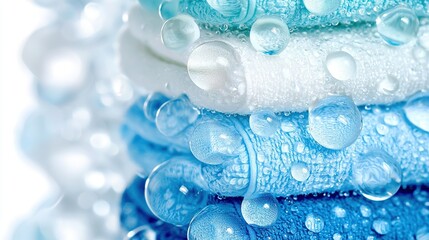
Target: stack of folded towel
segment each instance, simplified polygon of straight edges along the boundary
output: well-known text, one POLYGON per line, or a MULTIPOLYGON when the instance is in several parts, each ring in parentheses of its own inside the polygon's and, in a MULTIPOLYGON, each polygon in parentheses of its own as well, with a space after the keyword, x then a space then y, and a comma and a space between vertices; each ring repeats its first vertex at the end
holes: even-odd
POLYGON ((131 157, 142 171, 123 193, 121 221, 129 239, 349 239, 429 239, 429 92, 429 0, 384 1, 252 0, 145 0, 130 9, 125 26, 119 39, 120 64, 123 71, 139 88, 149 92, 131 106, 125 116, 121 132, 131 157))

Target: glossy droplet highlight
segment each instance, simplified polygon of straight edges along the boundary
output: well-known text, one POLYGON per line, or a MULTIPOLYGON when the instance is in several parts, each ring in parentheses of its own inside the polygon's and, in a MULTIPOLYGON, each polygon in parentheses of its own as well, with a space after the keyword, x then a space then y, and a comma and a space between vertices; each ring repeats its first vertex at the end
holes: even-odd
POLYGON ((288 26, 284 23, 282 19, 275 17, 262 17, 255 21, 251 28, 250 35, 250 41, 252 45, 256 51, 261 52, 268 55, 276 55, 282 52, 286 48, 288 44, 290 39, 290 35, 288 26))
POLYGON ((200 111, 190 103, 189 99, 185 96, 181 96, 181 97, 167 101, 160 107, 156 115, 155 123, 157 128, 160 132, 166 136, 173 136, 178 134, 184 130, 196 121, 200 115, 200 111))
POLYGON ((330 75, 337 80, 344 81, 349 80, 355 77, 357 69, 356 61, 355 60, 349 53, 342 51, 336 51, 338 52, 333 52, 328 54, 325 61, 326 65, 326 67, 330 75))
POLYGON ((157 112, 162 105, 169 100, 166 96, 158 92, 157 92, 150 94, 146 99, 143 106, 143 109, 145 116, 148 120, 155 121, 157 112))
POLYGON ((429 132, 429 93, 425 92, 427 93, 422 93, 416 94, 416 95, 409 99, 404 107, 404 111, 407 118, 412 124, 424 131, 429 132))
POLYGON ((310 174, 310 171, 307 164, 303 162, 295 162, 297 163, 293 163, 291 167, 291 174, 292 176, 295 180, 300 182, 305 181, 309 178, 310 174))
POLYGON ((241 62, 234 48, 230 45, 224 42, 218 41, 213 41, 202 44, 193 50, 188 60, 188 72, 189 76, 195 85, 204 90, 218 89, 223 87, 227 84, 240 78, 239 74, 241 67, 241 62))
POLYGON ((167 20, 172 18, 178 15, 179 1, 180 0, 166 0, 161 3, 159 7, 159 15, 163 20, 167 20))
POLYGON ((124 239, 125 240, 132 240, 151 239, 156 239, 156 233, 154 230, 147 226, 141 226, 137 228, 127 233, 127 234, 124 239))
POLYGON ((203 239, 222 240, 228 239, 229 240, 248 240, 250 239, 246 224, 236 211, 233 205, 229 204, 219 204, 215 205, 209 205, 197 214, 192 220, 189 226, 187 235, 189 240, 199 240, 203 239))
POLYGON ((249 118, 249 124, 252 131, 254 133, 257 135, 264 137, 269 137, 276 133, 280 127, 281 123, 278 116, 276 116, 273 112, 267 111, 261 111, 263 112, 259 112, 251 114, 249 118))
POLYGON ((308 11, 316 15, 326 15, 331 13, 337 10, 341 4, 341 0, 303 0, 304 5, 308 11))
POLYGON ((208 195, 202 188, 203 183, 200 173, 200 165, 193 161, 182 158, 176 158, 161 164, 151 173, 146 182, 145 189, 145 198, 148 206, 154 215, 164 221, 179 226, 187 225, 195 214, 207 205, 208 195))
POLYGON ((376 19, 377 29, 380 35, 386 43, 393 46, 397 46, 405 44, 409 42, 414 39, 417 35, 419 26, 419 22, 417 17, 413 10, 405 6, 399 5, 380 14, 376 19))
POLYGON ((390 155, 383 151, 379 150, 370 152, 364 155, 359 159, 353 163, 352 172, 354 183, 363 196, 374 201, 383 201, 393 196, 399 189, 402 182, 402 170, 398 161, 392 158, 390 155))
POLYGON ((353 144, 360 134, 362 126, 362 119, 361 114, 351 98, 346 96, 331 96, 319 101, 309 109, 309 132, 314 139, 316 141, 321 145, 327 148, 339 150, 353 144))
POLYGON ((221 14, 226 17, 238 17, 240 14, 242 10, 243 5, 242 0, 207 0, 207 2, 210 6, 211 7, 221 14))
POLYGON ((185 48, 189 46, 197 40, 199 39, 200 35, 200 31, 199 27, 196 23, 193 18, 187 15, 179 15, 166 21, 162 27, 161 32, 161 38, 163 43, 167 48, 174 49, 181 49, 185 48))
POLYGON ((396 77, 389 75, 387 75, 383 80, 379 82, 378 87, 378 92, 385 95, 392 95, 399 90, 399 81, 396 77))
POLYGON ((239 150, 243 150, 243 144, 241 135, 232 127, 214 121, 203 123, 197 126, 190 137, 189 144, 191 151, 196 158, 201 161, 208 164, 220 164, 234 156, 236 156, 240 153, 239 150))
POLYGON ((373 221, 372 227, 377 233, 381 235, 385 235, 389 233, 391 228, 390 223, 388 221, 381 219, 377 219, 373 221))
POLYGON ((315 233, 318 233, 322 231, 324 227, 324 221, 322 217, 316 214, 311 213, 307 215, 305 221, 305 225, 307 229, 315 233))
POLYGON ((241 205, 241 212, 244 219, 247 223, 251 225, 255 225, 261 227, 267 227, 273 225, 277 221, 279 213, 279 208, 277 199, 271 195, 263 195, 258 197, 250 198, 244 198, 241 205))

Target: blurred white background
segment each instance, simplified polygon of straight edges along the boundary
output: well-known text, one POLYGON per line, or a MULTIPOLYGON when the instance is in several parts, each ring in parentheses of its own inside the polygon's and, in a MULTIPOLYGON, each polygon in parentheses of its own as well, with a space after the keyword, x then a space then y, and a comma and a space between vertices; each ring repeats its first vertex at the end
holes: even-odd
POLYGON ((25 217, 31 215, 33 209, 41 203, 54 188, 42 170, 20 153, 17 144, 17 135, 20 125, 28 112, 37 106, 33 92, 31 75, 21 61, 21 48, 27 36, 40 26, 47 22, 47 12, 36 6, 29 0, 4 1, 0 2, 0 56, 1 60, 0 71, 0 121, 1 125, 0 132, 0 203, 0 239, 9 240, 16 224, 25 217))

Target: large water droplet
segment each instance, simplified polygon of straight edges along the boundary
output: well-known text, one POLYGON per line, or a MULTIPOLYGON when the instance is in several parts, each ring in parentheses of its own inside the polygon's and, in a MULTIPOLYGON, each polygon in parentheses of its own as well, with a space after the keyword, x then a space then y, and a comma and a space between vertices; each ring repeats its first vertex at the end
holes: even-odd
POLYGON ((159 15, 163 20, 167 20, 174 17, 178 15, 179 1, 180 0, 166 0, 161 3, 159 7, 159 15))
POLYGON ((273 225, 277 220, 279 214, 279 210, 278 203, 277 199, 271 195, 263 195, 253 198, 244 198, 241 205, 241 212, 244 219, 247 223, 251 225, 255 225, 261 227, 267 227, 273 225))
POLYGON ((250 40, 254 48, 259 52, 269 55, 277 55, 285 49, 289 42, 290 36, 289 29, 282 19, 274 17, 262 17, 255 21, 251 28, 250 35, 250 40))
POLYGON ((189 143, 191 151, 196 158, 201 161, 208 164, 220 164, 234 156, 239 155, 239 150, 242 146, 242 138, 237 131, 229 126, 214 121, 212 122, 206 122, 197 126, 190 137, 189 143))
POLYGON ((277 131, 280 127, 281 123, 279 119, 275 114, 275 113, 267 111, 263 111, 261 112, 257 112, 250 115, 249 120, 249 124, 252 131, 254 133, 257 135, 264 137, 269 137, 276 133, 277 131))
POLYGON ((417 94, 408 100, 405 106, 404 107, 404 111, 407 118, 412 124, 421 129, 427 132, 429 132, 429 93, 425 92, 427 93, 421 93, 417 94))
POLYGON ((310 171, 306 163, 302 162, 296 162, 292 164, 291 169, 291 174, 294 179, 301 182, 307 180, 310 175, 310 171))
POLYGON ((326 65, 328 71, 332 77, 338 80, 343 81, 349 80, 355 77, 357 69, 357 66, 355 60, 349 53, 342 51, 336 51, 338 52, 333 52, 328 54, 325 61, 326 65))
POLYGON ((187 15, 179 15, 166 21, 162 27, 161 32, 161 36, 163 44, 168 48, 173 49, 181 49, 185 48, 189 46, 197 40, 199 39, 200 35, 200 31, 199 27, 196 23, 193 18, 187 15))
POLYGON ((389 75, 387 75, 383 80, 378 83, 378 92, 385 95, 393 95, 399 88, 399 81, 396 77, 389 75))
POLYGON ((189 99, 185 96, 181 96, 181 97, 167 101, 160 107, 157 113, 155 121, 157 129, 166 136, 173 136, 178 134, 184 130, 196 121, 200 115, 200 111, 190 103, 189 99))
POLYGON ((210 90, 224 87, 227 82, 235 81, 238 77, 237 75, 240 70, 241 63, 235 49, 230 45, 224 42, 218 41, 213 41, 202 44, 193 50, 188 60, 188 74, 195 85, 204 90, 210 90))
POLYGON ((389 222, 385 220, 381 219, 377 219, 373 221, 373 223, 372 227, 377 233, 381 235, 385 235, 390 232, 391 227, 389 222))
POLYGON ((399 5, 380 14, 376 19, 377 29, 379 33, 385 42, 393 46, 397 46, 402 45, 409 42, 414 39, 417 35, 419 26, 419 22, 417 17, 413 10, 405 6, 399 5))
POLYGON ((162 105, 169 100, 166 96, 158 92, 156 92, 151 94, 150 94, 146 99, 143 106, 144 113, 147 119, 153 121, 155 121, 157 112, 162 105))
POLYGON ((324 227, 324 221, 322 217, 318 215, 311 213, 306 216, 305 225, 307 229, 313 232, 318 233, 322 231, 324 227))
POLYGON ((226 17, 238 17, 240 14, 242 10, 243 6, 242 0, 207 0, 207 2, 210 6, 211 7, 226 17))
POLYGON ((145 198, 148 206, 154 215, 164 221, 179 226, 187 225, 195 214, 207 205, 208 193, 202 189, 204 183, 200 174, 200 165, 193 161, 182 158, 175 158, 159 165, 150 175, 146 182, 145 189, 145 198))
POLYGON ((197 214, 192 220, 189 226, 187 235, 189 240, 200 240, 204 239, 221 240, 248 240, 250 239, 246 224, 236 211, 233 205, 227 204, 219 204, 215 205, 209 205, 197 214))
POLYGON ((379 150, 381 151, 373 151, 366 154, 353 163, 352 173, 354 183, 363 196, 371 200, 378 201, 383 201, 393 196, 397 192, 401 185, 402 179, 402 170, 399 163, 388 154, 386 152, 379 150))
POLYGON ((326 15, 331 13, 338 9, 341 3, 341 0, 305 0, 303 1, 304 5, 308 11, 316 15, 326 15))
POLYGON ((362 124, 362 120, 360 112, 350 97, 344 96, 332 96, 327 98, 326 98, 319 101, 309 109, 309 132, 314 139, 321 145, 327 148, 339 150, 348 146, 355 142, 361 132, 362 124))

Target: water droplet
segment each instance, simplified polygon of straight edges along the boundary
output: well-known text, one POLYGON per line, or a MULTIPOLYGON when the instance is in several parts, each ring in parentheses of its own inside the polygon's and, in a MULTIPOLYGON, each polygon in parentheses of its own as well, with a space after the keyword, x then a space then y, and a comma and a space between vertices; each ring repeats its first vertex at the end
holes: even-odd
POLYGON ((389 132, 389 128, 386 125, 382 124, 377 124, 376 127, 377 132, 381 135, 385 135, 389 132))
POLYGON ((409 42, 414 39, 417 35, 419 26, 419 22, 417 17, 413 10, 405 6, 399 5, 380 14, 376 19, 377 29, 379 33, 385 42, 393 46, 397 46, 405 44, 409 42))
POLYGON ((334 207, 333 211, 336 217, 340 218, 344 218, 346 214, 346 210, 343 208, 337 206, 335 207, 334 207))
POLYGON ((318 215, 311 213, 306 216, 305 225, 307 229, 315 233, 318 233, 322 231, 324 227, 324 221, 322 217, 318 215))
POLYGON ((288 153, 290 150, 290 148, 288 144, 282 144, 281 148, 281 152, 284 153, 288 153))
POLYGON ((183 95, 181 97, 167 101, 160 107, 157 113, 155 121, 157 128, 160 132, 166 136, 173 136, 178 134, 184 130, 198 119, 200 112, 197 108, 192 105, 187 97, 183 95))
POLYGON ((306 163, 302 162, 296 162, 292 164, 291 169, 291 174, 292 176, 295 180, 300 182, 305 181, 309 178, 310 174, 310 171, 306 163))
POLYGON ((418 41, 419 45, 425 49, 427 51, 429 51, 429 32, 427 32, 423 33, 419 38, 418 41))
POLYGON ((281 53, 287 46, 289 42, 290 36, 288 26, 284 23, 282 19, 275 17, 263 17, 256 20, 252 26, 250 33, 250 41, 252 45, 256 51, 261 52, 268 55, 276 55, 281 53))
POLYGON ((127 234, 124 239, 125 240, 131 240, 150 239, 156 239, 156 233, 154 230, 147 226, 141 226, 137 228, 127 233, 127 234))
POLYGON ((207 0, 207 2, 210 6, 211 7, 226 17, 238 17, 240 14, 243 8, 243 1, 241 0, 207 0))
POLYGON ((285 121, 281 123, 281 130, 284 132, 292 132, 296 130, 295 127, 293 123, 288 121, 285 121))
POLYGON ((349 53, 342 51, 338 51, 336 52, 332 52, 327 55, 325 62, 328 71, 331 76, 337 80, 344 81, 350 80, 351 79, 355 77, 357 69, 357 66, 355 60, 349 53))
POLYGON ((216 205, 209 205, 197 214, 192 220, 189 226, 187 236, 189 240, 211 239, 214 240, 249 240, 250 238, 247 228, 247 224, 243 220, 236 211, 233 205, 229 204, 218 204, 216 205))
POLYGON ((169 100, 166 96, 158 92, 156 92, 151 94, 146 98, 146 99, 143 106, 144 112, 145 115, 148 120, 155 121, 157 112, 162 105, 169 100))
POLYGON ((249 118, 249 124, 252 131, 257 135, 264 137, 269 137, 276 133, 279 128, 280 128, 280 123, 281 125, 279 118, 275 114, 275 113, 267 111, 261 111, 263 112, 259 112, 251 114, 249 118))
POLYGON ((235 81, 240 77, 237 75, 241 68, 241 62, 234 48, 229 44, 219 41, 214 41, 208 42, 202 44, 193 50, 188 60, 188 74, 195 85, 204 90, 210 90, 224 87, 226 83, 229 83, 235 81))
POLYGON ((337 233, 336 232, 333 236, 333 240, 341 240, 342 238, 341 234, 337 233))
POLYGON ((161 31, 161 36, 163 44, 168 48, 173 49, 181 49, 185 48, 189 46, 197 40, 199 39, 200 35, 200 31, 199 27, 196 23, 193 18, 187 15, 179 15, 166 21, 163 25, 161 31))
POLYGON ((383 80, 379 82, 378 87, 378 92, 385 95, 392 95, 399 90, 399 80, 395 77, 391 75, 387 75, 383 80))
POLYGON ((161 3, 159 7, 159 15, 163 20, 167 20, 174 17, 178 15, 179 1, 177 0, 166 0, 161 3))
POLYGON ((385 235, 390 232, 390 227, 391 229, 390 223, 385 220, 379 219, 377 219, 373 221, 373 223, 372 227, 377 233, 381 235, 385 235))
POLYGON ((301 142, 297 142, 295 145, 295 151, 298 153, 303 153, 305 149, 305 145, 301 142))
POLYGON ((416 233, 416 240, 429 240, 429 226, 426 226, 419 228, 416 233))
POLYGON ((242 138, 237 131, 229 126, 214 121, 212 122, 206 122, 197 126, 190 137, 189 144, 191 151, 196 158, 201 161, 208 164, 220 164, 234 156, 237 156, 242 145, 242 138))
POLYGON ((341 4, 341 0, 305 0, 303 1, 304 5, 308 11, 316 15, 326 15, 331 13, 337 10, 341 4))
POLYGON ((399 123, 399 116, 397 114, 393 113, 387 113, 384 118, 384 123, 390 126, 397 126, 399 123))
POLYGON ((409 99, 404 107, 404 111, 407 118, 412 124, 421 129, 427 132, 429 132, 429 93, 419 93, 414 96, 410 99, 409 99))
POLYGON ((360 134, 362 126, 362 121, 361 114, 351 98, 346 96, 333 96, 326 98, 319 101, 309 109, 309 132, 316 142, 323 146, 330 149, 342 149, 352 144, 357 139, 360 134))
POLYGON ((371 216, 372 212, 370 208, 364 205, 361 205, 360 208, 360 212, 363 217, 367 218, 371 216))
POLYGON ((157 166, 147 179, 145 187, 145 198, 148 206, 154 215, 164 221, 178 226, 182 226, 188 224, 193 216, 204 207, 207 205, 208 197, 208 193, 203 190, 201 186, 203 185, 202 178, 199 171, 201 166, 195 162, 182 158, 175 158, 157 166))
POLYGON ((353 163, 352 173, 354 182, 357 187, 364 197, 374 201, 383 201, 393 196, 397 192, 401 185, 402 179, 402 170, 399 163, 388 154, 386 152, 379 150, 381 151, 373 151, 364 155, 358 160, 353 163))
POLYGON ((252 198, 244 198, 241 205, 241 209, 242 215, 244 219, 247 223, 251 225, 255 225, 261 227, 267 227, 273 225, 277 220, 279 214, 279 210, 278 203, 277 199, 271 195, 267 194, 268 195, 264 195, 252 198))

